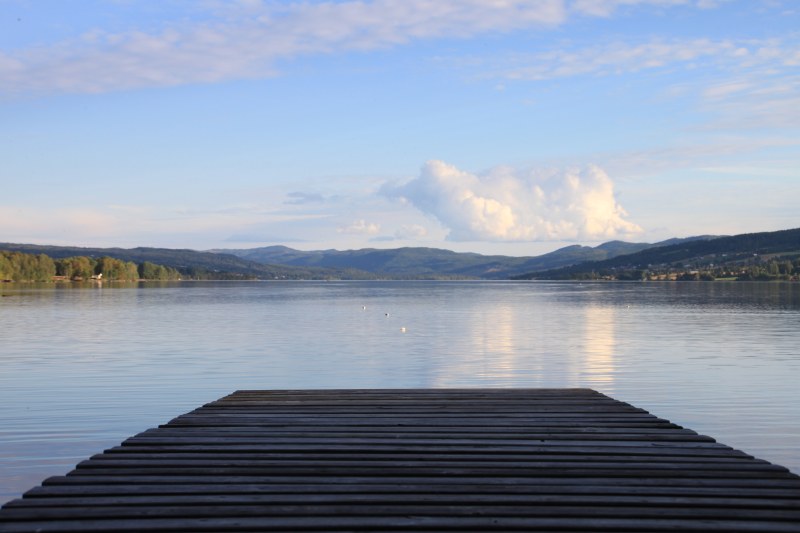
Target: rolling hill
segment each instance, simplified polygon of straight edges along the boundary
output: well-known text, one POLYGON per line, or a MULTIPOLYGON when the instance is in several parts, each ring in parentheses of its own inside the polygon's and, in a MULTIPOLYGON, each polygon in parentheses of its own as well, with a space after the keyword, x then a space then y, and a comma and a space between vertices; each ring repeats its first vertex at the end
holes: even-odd
MULTIPOLYGON (((213 252, 234 255, 243 259, 265 264, 300 267, 351 268, 371 273, 383 277, 435 277, 439 276, 487 279, 506 279, 521 274, 579 264, 588 261, 598 261, 636 252, 665 244, 633 243, 611 241, 595 247, 571 245, 540 256, 516 257, 497 255, 483 255, 475 253, 459 253, 443 249, 412 247, 392 249, 377 249, 301 251, 283 246, 274 246, 250 249, 234 249, 212 250, 213 252)), ((672 239, 666 243, 709 239, 714 237, 703 236, 684 239, 672 239)))
POLYGON ((569 272, 579 272, 582 264, 627 264, 627 257, 637 257, 649 251, 687 247, 701 249, 721 238, 710 236, 700 236, 683 239, 673 239, 654 244, 611 241, 594 247, 578 245, 567 246, 541 256, 519 257, 456 252, 434 248, 412 247, 392 249, 378 249, 301 251, 283 246, 273 246, 250 249, 228 249, 205 251, 141 247, 129 249, 119 248, 92 248, 4 243, 0 243, 0 250, 16 251, 36 254, 43 253, 55 258, 75 256, 110 257, 139 263, 147 261, 174 268, 189 277, 200 279, 511 279, 532 279, 542 272, 559 276, 569 272))
POLYGON ((518 279, 584 279, 596 276, 602 277, 623 271, 663 270, 690 270, 725 265, 739 265, 776 256, 794 259, 800 256, 800 228, 770 232, 763 232, 691 241, 685 241, 646 249, 636 252, 607 259, 546 270, 534 271, 513 278, 518 279))

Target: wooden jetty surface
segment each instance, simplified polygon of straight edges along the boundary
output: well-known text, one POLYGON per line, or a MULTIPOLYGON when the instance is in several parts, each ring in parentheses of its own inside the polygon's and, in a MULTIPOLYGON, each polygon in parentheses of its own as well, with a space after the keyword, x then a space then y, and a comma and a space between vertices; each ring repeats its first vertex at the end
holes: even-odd
POLYGON ((239 391, 132 438, 81 463, 66 476, 53 477, 0 509, 0 531, 516 531, 649 531, 800 532, 800 476, 589 389, 430 389, 398 390, 239 391))

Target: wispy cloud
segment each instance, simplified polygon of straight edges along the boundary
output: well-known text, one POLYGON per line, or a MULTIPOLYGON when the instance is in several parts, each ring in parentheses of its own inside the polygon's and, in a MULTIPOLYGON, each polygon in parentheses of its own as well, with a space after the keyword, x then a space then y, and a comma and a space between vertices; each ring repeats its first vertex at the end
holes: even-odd
POLYGON ((428 236, 428 230, 423 226, 415 224, 410 225, 403 225, 395 231, 394 238, 398 240, 415 240, 428 236))
POLYGON ((282 227, 305 222, 314 224, 328 215, 316 214, 290 214, 272 213, 262 208, 243 206, 203 208, 163 207, 135 205, 78 206, 57 208, 23 207, 0 205, 0 226, 7 235, 14 235, 16 241, 49 244, 65 243, 74 245, 77 238, 88 244, 105 242, 114 245, 131 244, 154 245, 161 240, 173 239, 177 242, 213 241, 224 235, 239 234, 248 228, 256 226, 282 227))
POLYGON ((612 238, 640 233, 641 227, 625 219, 626 213, 615 199, 613 182, 601 168, 591 166, 579 171, 521 171, 507 167, 499 167, 480 175, 467 172, 440 161, 430 161, 423 168, 418 177, 403 185, 386 185, 382 191, 384 195, 404 200, 423 212, 434 217, 450 230, 448 238, 455 241, 506 241, 589 240, 612 238))
POLYGON ((698 111, 705 113, 706 129, 743 129, 796 127, 800 119, 800 40, 796 34, 768 39, 710 39, 706 38, 652 39, 645 42, 618 41, 583 46, 565 42, 558 48, 531 55, 515 55, 501 59, 493 58, 481 66, 491 73, 483 75, 506 83, 521 82, 544 82, 555 80, 628 76, 650 72, 665 73, 663 95, 669 98, 690 98, 698 111))
POLYGON ((712 129, 738 129, 742 130, 770 128, 788 128, 795 129, 800 122, 800 74, 784 75, 768 68, 764 68, 708 86, 703 92, 703 109, 713 114, 717 117, 707 126, 712 129))
POLYGON ((306 242, 305 239, 289 237, 285 235, 262 233, 258 232, 254 233, 235 234, 223 239, 224 242, 229 243, 259 244, 257 245, 281 243, 283 244, 290 243, 301 243, 306 242))
POLYGON ((0 91, 7 93, 40 93, 44 92, 97 93, 119 90, 269 77, 277 74, 276 63, 300 56, 392 47, 419 40, 445 38, 467 38, 482 34, 540 27, 556 27, 577 16, 608 17, 621 7, 644 6, 664 7, 686 5, 707 7, 708 0, 513 0, 495 1, 473 0, 375 0, 367 1, 279 3, 250 1, 231 4, 209 3, 216 18, 194 23, 176 23, 155 31, 133 30, 117 33, 95 30, 68 40, 36 47, 0 52, 0 91))
POLYGON ((622 7, 628 7, 640 5, 648 5, 665 7, 687 5, 692 5, 704 9, 716 7, 720 4, 731 0, 573 0, 570 4, 571 11, 586 15, 605 17, 611 16, 616 10, 622 7))
POLYGON ((291 205, 303 205, 308 204, 323 203, 325 200, 324 196, 318 193, 291 192, 286 195, 290 198, 284 202, 284 204, 291 205))
MULTIPOLYGON (((654 176, 666 172, 690 169, 703 169, 711 165, 724 165, 733 158, 744 155, 751 157, 761 152, 794 151, 800 144, 800 140, 779 136, 762 137, 754 139, 744 135, 727 135, 717 139, 700 142, 689 140, 669 146, 612 154, 597 154, 596 157, 605 161, 604 168, 617 176, 635 179, 654 176)), ((758 164, 764 174, 777 173, 784 176, 794 164, 793 159, 789 162, 774 157, 758 164)))
POLYGON ((362 219, 361 219, 344 226, 340 226, 337 230, 339 233, 353 235, 377 235, 380 231, 380 225, 375 223, 370 223, 362 219))
POLYGON ((679 67, 695 69, 701 67, 711 67, 717 70, 739 72, 767 66, 783 69, 800 65, 800 46, 795 42, 786 43, 776 40, 747 40, 695 38, 691 39, 653 39, 646 42, 632 42, 619 41, 582 47, 566 44, 557 49, 527 56, 518 56, 506 59, 510 65, 495 72, 491 76, 513 80, 546 80, 587 75, 594 76, 619 75, 647 70, 679 67))

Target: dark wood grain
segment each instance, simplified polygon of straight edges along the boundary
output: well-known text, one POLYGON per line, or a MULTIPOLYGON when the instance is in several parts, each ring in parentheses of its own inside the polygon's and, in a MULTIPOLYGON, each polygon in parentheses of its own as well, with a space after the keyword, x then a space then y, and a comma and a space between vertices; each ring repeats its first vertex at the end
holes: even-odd
POLYGON ((0 531, 661 531, 800 532, 800 477, 784 469, 589 389, 392 389, 380 390, 239 391, 137 435, 77 465, 68 475, 53 477, 0 508, 0 531))

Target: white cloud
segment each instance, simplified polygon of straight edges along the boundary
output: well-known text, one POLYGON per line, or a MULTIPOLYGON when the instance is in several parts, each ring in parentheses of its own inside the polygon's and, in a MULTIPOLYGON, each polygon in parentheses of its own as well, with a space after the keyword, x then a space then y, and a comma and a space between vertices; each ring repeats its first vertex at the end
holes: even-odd
POLYGON ((695 97, 703 110, 719 116, 710 122, 712 128, 724 129, 736 128, 795 127, 800 117, 800 76, 797 71, 800 60, 800 42, 795 34, 781 38, 761 39, 656 39, 640 43, 616 42, 582 47, 570 46, 530 55, 510 58, 489 77, 507 80, 543 81, 584 76, 617 76, 647 71, 693 72, 692 81, 664 87, 664 94, 670 97, 695 97))
POLYGON ((375 0, 368 1, 267 3, 252 1, 229 4, 214 2, 208 4, 214 18, 197 23, 176 22, 157 31, 134 30, 117 33, 95 30, 70 40, 0 54, 0 91, 9 93, 54 92, 94 93, 145 87, 161 87, 192 83, 210 83, 224 80, 261 78, 276 74, 274 63, 299 56, 390 47, 418 40, 442 38, 468 38, 480 34, 562 25, 572 16, 609 16, 621 6, 648 6, 697 5, 687 0, 484 0, 375 0))
POLYGON ((483 175, 469 173, 440 161, 430 161, 423 168, 418 177, 402 185, 387 185, 381 190, 386 196, 398 198, 408 202, 424 213, 433 216, 450 230, 448 239, 456 241, 531 241, 554 240, 596 240, 628 236, 641 232, 641 227, 624 219, 626 213, 615 200, 612 179, 601 169, 592 165, 580 171, 533 171, 523 172, 507 167, 498 167, 483 175))
MULTIPOLYGON (((660 6, 672 6, 694 4, 692 0, 573 0, 570 7, 572 11, 587 15, 603 17, 607 17, 620 7, 642 5, 641 4, 660 6)), ((698 0, 697 3, 700 7, 704 7, 708 0, 698 0)))
POLYGON ((424 226, 414 224, 410 225, 404 225, 395 232, 394 238, 398 240, 413 240, 422 238, 428 235, 428 231, 424 226))
POLYGON ((717 116, 710 124, 709 128, 729 131, 733 129, 748 130, 766 128, 786 128, 795 129, 800 121, 800 74, 794 73, 785 74, 778 69, 766 65, 707 86, 701 93, 702 99, 702 110, 717 116))
POLYGON ((380 225, 373 223, 369 223, 362 219, 353 222, 346 226, 340 226, 337 230, 339 233, 353 235, 374 235, 380 232, 380 225))
POLYGON ((744 66, 748 63, 785 60, 792 56, 790 50, 781 50, 777 56, 767 56, 758 43, 741 43, 731 40, 714 40, 701 38, 695 39, 653 40, 643 43, 615 42, 575 49, 561 49, 543 53, 517 60, 521 65, 506 70, 499 76, 509 79, 532 80, 545 80, 584 75, 613 75, 671 66, 677 64, 693 66, 704 60, 715 65, 744 66), (753 55, 754 59, 748 60, 742 58, 746 55, 753 55))
POLYGON ((275 61, 303 55, 352 50, 368 50, 406 43, 413 40, 446 37, 467 37, 486 32, 506 31, 540 25, 558 25, 565 17, 562 0, 509 0, 493 2, 478 0, 377 0, 366 2, 261 4, 252 2, 226 10, 217 6, 218 18, 215 23, 177 24, 157 32, 131 31, 125 33, 89 32, 73 40, 0 54, 0 92, 46 91, 91 93, 125 89, 264 77, 276 74, 272 66, 275 61))
POLYGON ((325 203, 325 199, 324 196, 318 193, 291 192, 287 194, 288 199, 283 202, 284 204, 291 205, 301 205, 319 203, 325 203))
POLYGON ((647 5, 659 7, 686 6, 693 6, 703 9, 708 9, 715 8, 724 3, 732 1, 733 0, 572 0, 570 6, 570 10, 581 14, 599 17, 607 17, 611 15, 620 8, 647 5))
POLYGON ((714 84, 706 88, 703 92, 704 99, 712 100, 719 100, 748 91, 753 88, 753 84, 749 81, 745 80, 726 80, 726 81, 714 84))

